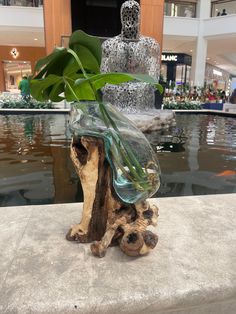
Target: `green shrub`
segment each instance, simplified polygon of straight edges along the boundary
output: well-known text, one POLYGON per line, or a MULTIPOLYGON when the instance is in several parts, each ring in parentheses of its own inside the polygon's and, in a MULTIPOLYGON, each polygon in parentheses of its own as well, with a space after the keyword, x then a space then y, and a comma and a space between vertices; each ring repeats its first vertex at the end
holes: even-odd
POLYGON ((28 101, 20 100, 8 100, 4 101, 4 99, 1 107, 3 108, 18 109, 54 109, 54 107, 52 103, 50 102, 40 102, 33 100, 28 101))
POLYGON ((188 102, 174 103, 169 102, 171 103, 164 103, 163 109, 181 110, 200 110, 202 109, 200 104, 195 102, 188 102))

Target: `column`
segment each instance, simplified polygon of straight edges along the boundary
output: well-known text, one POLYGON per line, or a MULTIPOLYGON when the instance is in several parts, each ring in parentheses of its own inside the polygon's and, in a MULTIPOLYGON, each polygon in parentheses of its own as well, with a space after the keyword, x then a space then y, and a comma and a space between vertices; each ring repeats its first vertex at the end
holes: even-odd
POLYGON ((209 18, 210 16, 211 5, 211 1, 209 0, 199 0, 197 10, 197 16, 199 19, 199 23, 198 36, 195 50, 193 53, 191 75, 191 80, 195 86, 199 86, 203 87, 204 85, 205 73, 206 64, 207 50, 207 39, 203 37, 204 31, 204 19, 209 18))
POLYGON ((163 32, 164 10, 164 0, 142 0, 140 1, 141 5, 141 34, 152 37, 156 39, 162 48, 163 32))
POLYGON ((61 46, 61 36, 70 36, 72 31, 71 24, 71 0, 44 0, 44 18, 45 40, 46 52, 47 54, 51 53, 55 46, 61 46))
POLYGON ((6 90, 5 81, 4 69, 3 62, 0 61, 0 92, 2 92, 6 90))

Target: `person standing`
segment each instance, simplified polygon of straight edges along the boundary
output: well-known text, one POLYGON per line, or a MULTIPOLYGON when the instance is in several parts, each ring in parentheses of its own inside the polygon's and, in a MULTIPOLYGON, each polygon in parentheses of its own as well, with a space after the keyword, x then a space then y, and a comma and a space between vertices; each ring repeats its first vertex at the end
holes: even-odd
POLYGON ((229 98, 229 102, 232 104, 236 104, 236 87, 229 98))
POLYGON ((21 92, 22 99, 26 101, 29 101, 30 99, 30 86, 27 76, 23 76, 22 79, 19 84, 18 88, 21 92))
POLYGON ((3 5, 8 6, 10 6, 10 0, 4 0, 3 3, 3 5))
POLYGON ((222 9, 224 10, 222 11, 221 16, 223 16, 227 15, 226 9, 222 9))

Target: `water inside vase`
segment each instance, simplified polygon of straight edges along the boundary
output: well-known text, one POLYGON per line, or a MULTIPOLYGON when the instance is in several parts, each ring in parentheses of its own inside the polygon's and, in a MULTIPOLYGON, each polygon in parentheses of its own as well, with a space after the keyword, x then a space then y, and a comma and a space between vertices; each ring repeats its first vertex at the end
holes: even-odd
POLYGON ((146 199, 156 193, 160 185, 160 168, 155 154, 148 141, 141 131, 136 126, 109 103, 99 104, 95 102, 82 102, 79 104, 74 104, 71 114, 70 127, 73 134, 78 137, 85 136, 92 136, 104 139, 106 157, 112 169, 113 179, 113 187, 118 197, 124 202, 130 204, 146 199))

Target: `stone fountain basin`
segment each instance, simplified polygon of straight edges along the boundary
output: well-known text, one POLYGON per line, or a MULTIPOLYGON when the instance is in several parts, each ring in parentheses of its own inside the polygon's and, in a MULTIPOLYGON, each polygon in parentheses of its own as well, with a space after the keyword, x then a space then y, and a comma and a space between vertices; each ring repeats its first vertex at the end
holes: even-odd
POLYGON ((134 122, 137 127, 143 132, 147 132, 148 133, 161 130, 164 129, 168 129, 168 128, 176 125, 175 117, 175 113, 171 110, 165 110, 151 109, 151 110, 139 112, 137 113, 129 113, 125 114, 127 118, 134 122))

